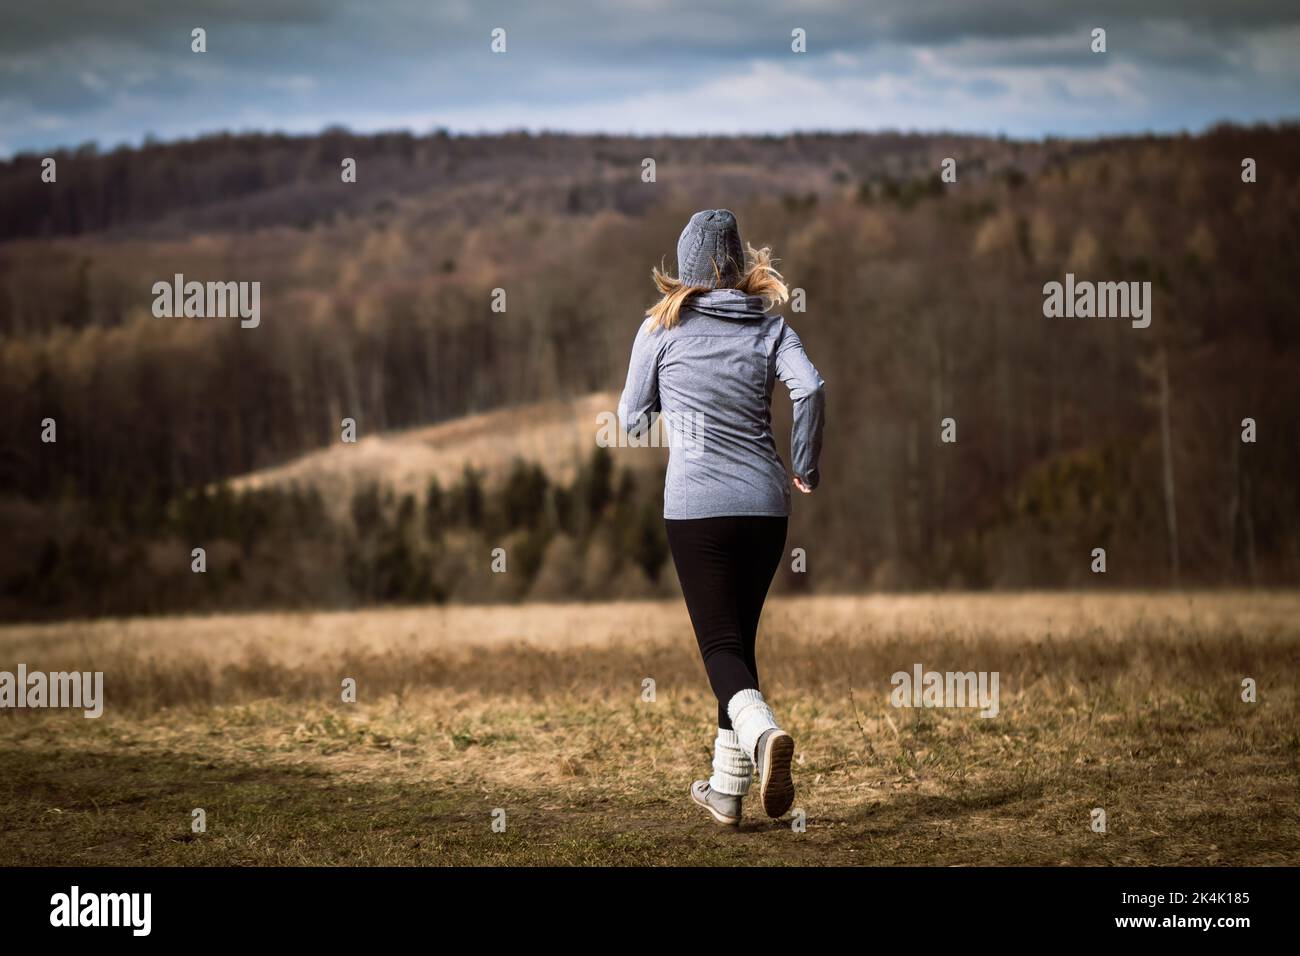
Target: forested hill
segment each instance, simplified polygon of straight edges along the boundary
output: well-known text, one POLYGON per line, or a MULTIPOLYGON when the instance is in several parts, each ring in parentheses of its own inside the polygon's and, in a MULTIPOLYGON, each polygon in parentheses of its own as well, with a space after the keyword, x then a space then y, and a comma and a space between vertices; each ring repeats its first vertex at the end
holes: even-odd
MULTIPOLYGON (((829 385, 824 487, 796 513, 795 534, 819 548, 818 587, 1288 581, 1300 579, 1300 459, 1296 268, 1300 255, 1300 128, 1290 125, 1083 143, 908 135, 666 139, 559 136, 224 136, 101 153, 89 148, 53 154, 58 180, 42 183, 42 156, 20 156, 0 165, 0 499, 9 512, 59 540, 77 532, 81 506, 135 515, 218 480, 278 465, 336 441, 345 416, 366 436, 507 406, 618 389, 639 317, 653 298, 649 267, 671 259, 680 225, 698 207, 732 207, 748 240, 773 246, 807 310, 787 313, 829 385), (1045 318, 1043 287, 1070 274, 1087 281, 1151 283, 1150 327, 1110 318, 1045 318), (154 283, 185 280, 260 283, 260 320, 154 317, 154 283), (1109 578, 1091 575, 1088 554, 1106 547, 1109 578), (41 443, 43 419, 58 421, 58 444, 41 443), (1257 442, 1241 441, 1244 418, 1257 422, 1257 442), (939 179, 943 159, 955 159, 956 182, 939 179), (341 179, 344 160, 356 160, 356 183, 341 179), (1258 181, 1242 182, 1245 158, 1254 160, 1258 181)), ((789 414, 779 397, 777 419, 783 442, 789 414)))
POLYGON ((508 213, 581 216, 607 209, 635 216, 661 203, 669 189, 642 190, 641 163, 653 157, 674 188, 724 188, 735 202, 766 192, 821 190, 869 179, 923 175, 944 156, 961 155, 969 160, 963 172, 973 182, 996 170, 1031 170, 1043 162, 1100 148, 1094 144, 1061 144, 1050 149, 975 137, 908 134, 669 138, 510 134, 490 137, 399 133, 365 136, 335 129, 316 136, 227 135, 101 152, 94 144, 38 155, 25 153, 0 164, 1 239, 62 236, 115 231, 119 234, 174 236, 200 231, 238 231, 278 225, 305 228, 391 212, 397 205, 416 198, 430 210, 477 226, 508 213), (48 157, 56 162, 58 189, 41 188, 41 163, 48 157), (347 157, 357 162, 357 180, 341 190, 341 163, 347 157))

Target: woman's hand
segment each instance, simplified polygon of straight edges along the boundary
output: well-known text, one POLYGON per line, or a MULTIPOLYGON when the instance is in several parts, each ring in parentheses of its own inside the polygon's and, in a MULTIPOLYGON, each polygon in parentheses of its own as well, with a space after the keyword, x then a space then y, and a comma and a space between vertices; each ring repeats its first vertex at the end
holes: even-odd
POLYGON ((811 494, 814 490, 804 483, 800 477, 794 476, 792 480, 795 487, 804 494, 811 494))

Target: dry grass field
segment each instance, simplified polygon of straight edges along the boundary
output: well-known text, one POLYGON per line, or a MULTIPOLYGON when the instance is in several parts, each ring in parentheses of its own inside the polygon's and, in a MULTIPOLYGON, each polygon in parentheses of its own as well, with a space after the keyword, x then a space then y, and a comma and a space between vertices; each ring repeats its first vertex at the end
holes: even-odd
POLYGON ((0 627, 0 668, 103 670, 107 701, 98 721, 65 711, 0 711, 0 865, 412 864, 921 864, 1300 864, 1298 681, 1300 674, 1300 593, 1177 594, 991 594, 773 600, 759 648, 765 688, 798 743, 796 807, 806 813, 806 831, 748 813, 739 833, 718 829, 685 798, 689 781, 708 772, 713 708, 684 609, 677 603, 400 609, 328 614, 272 614, 0 627), (984 720, 971 710, 892 708, 889 676, 918 662, 930 670, 998 671, 1001 714, 984 720), (1258 703, 1239 698, 1244 676, 1258 681, 1258 703), (339 699, 346 676, 357 680, 357 704, 339 699), (1094 807, 1107 810, 1107 833, 1089 828, 1094 807), (206 811, 207 832, 191 833, 193 808, 206 811), (654 702, 641 700, 646 677, 657 682, 654 702), (497 808, 505 811, 506 832, 492 831, 497 808))

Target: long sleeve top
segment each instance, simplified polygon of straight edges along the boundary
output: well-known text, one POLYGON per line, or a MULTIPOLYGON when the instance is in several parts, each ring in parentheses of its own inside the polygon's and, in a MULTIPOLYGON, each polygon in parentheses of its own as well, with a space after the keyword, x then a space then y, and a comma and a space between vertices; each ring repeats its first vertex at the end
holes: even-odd
POLYGON ((646 428, 656 415, 664 420, 669 436, 669 462, 665 481, 664 518, 681 519, 742 515, 788 515, 791 509, 788 473, 777 452, 771 429, 771 397, 777 379, 786 385, 794 406, 791 452, 793 474, 814 489, 821 479, 818 468, 824 422, 824 382, 804 351, 799 337, 782 316, 765 314, 762 299, 733 289, 721 289, 688 298, 675 328, 651 330, 645 321, 634 341, 627 379, 618 410, 620 424, 631 433, 646 428))

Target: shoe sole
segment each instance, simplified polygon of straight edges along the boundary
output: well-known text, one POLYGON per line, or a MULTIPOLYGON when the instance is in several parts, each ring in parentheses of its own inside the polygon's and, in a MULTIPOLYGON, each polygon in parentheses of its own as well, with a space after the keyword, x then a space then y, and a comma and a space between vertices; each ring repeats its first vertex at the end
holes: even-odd
POLYGON ((761 786, 760 798, 764 810, 770 818, 779 818, 789 810, 794 800, 794 787, 791 771, 791 765, 794 753, 794 741, 790 735, 778 730, 768 741, 760 774, 761 786))
POLYGON ((711 805, 697 796, 693 786, 689 790, 690 797, 693 803, 706 809, 713 817, 718 824, 726 826, 738 826, 740 822, 740 818, 734 818, 723 815, 719 812, 711 805))

